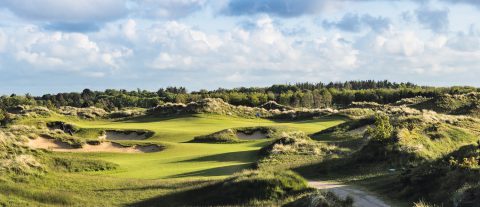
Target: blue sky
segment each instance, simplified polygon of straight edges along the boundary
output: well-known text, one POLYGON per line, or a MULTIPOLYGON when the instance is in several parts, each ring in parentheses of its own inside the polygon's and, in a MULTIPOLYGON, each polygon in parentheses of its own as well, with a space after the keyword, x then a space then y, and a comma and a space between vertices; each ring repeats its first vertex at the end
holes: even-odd
POLYGON ((472 0, 236 0, 16 0, 1 0, 0 8, 0 94, 27 93, 38 94, 81 90, 87 88, 102 90, 107 88, 144 89, 153 90, 168 86, 185 86, 191 90, 244 86, 264 86, 283 83, 356 80, 370 79, 413 82, 424 85, 467 85, 480 86, 478 79, 480 71, 480 22, 480 1, 472 0))

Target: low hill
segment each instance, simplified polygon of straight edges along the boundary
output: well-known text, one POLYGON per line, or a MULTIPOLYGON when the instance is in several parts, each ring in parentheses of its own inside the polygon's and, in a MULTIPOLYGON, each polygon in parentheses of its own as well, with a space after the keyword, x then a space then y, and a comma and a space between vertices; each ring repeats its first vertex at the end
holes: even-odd
POLYGON ((336 112, 335 110, 329 109, 294 109, 286 110, 287 108, 277 109, 276 107, 267 109, 265 108, 242 106, 236 106, 229 104, 218 98, 207 98, 199 101, 186 104, 176 103, 168 103, 161 105, 149 110, 147 114, 154 115, 168 115, 191 114, 208 113, 224 115, 253 118, 257 117, 283 119, 299 119, 317 117, 328 115, 336 112))
POLYGON ((437 160, 423 164, 415 168, 409 170, 399 176, 394 186, 398 186, 400 193, 399 197, 407 197, 414 200, 423 199, 430 201, 428 202, 439 204, 445 206, 476 206, 480 201, 480 150, 478 143, 461 147, 457 150, 444 156, 437 160))
POLYGON ((447 94, 441 95, 413 105, 411 107, 419 109, 423 109, 432 110, 441 113, 456 115, 467 115, 475 117, 480 117, 480 93, 475 93, 471 93, 454 95, 447 94))

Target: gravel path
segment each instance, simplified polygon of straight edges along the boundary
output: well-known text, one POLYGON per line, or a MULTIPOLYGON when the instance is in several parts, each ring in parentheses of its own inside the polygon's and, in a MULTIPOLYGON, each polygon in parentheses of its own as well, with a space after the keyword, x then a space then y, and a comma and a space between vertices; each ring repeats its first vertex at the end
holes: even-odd
POLYGON ((309 185, 315 188, 320 189, 327 190, 333 193, 339 197, 344 199, 345 197, 350 196, 354 201, 353 207, 391 207, 379 198, 372 194, 352 187, 347 185, 342 184, 333 182, 321 181, 309 181, 309 185))

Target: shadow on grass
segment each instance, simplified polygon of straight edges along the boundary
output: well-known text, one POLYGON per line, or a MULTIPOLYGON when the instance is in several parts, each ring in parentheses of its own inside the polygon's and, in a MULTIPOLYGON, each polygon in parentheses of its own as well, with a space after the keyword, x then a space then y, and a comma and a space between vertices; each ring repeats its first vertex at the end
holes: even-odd
POLYGON ((173 184, 174 185, 166 184, 162 185, 162 184, 146 186, 131 187, 121 188, 117 188, 101 189, 95 190, 93 191, 99 192, 120 191, 134 191, 155 190, 173 190, 195 186, 200 185, 211 182, 212 181, 197 180, 195 181, 189 181, 177 183, 173 184))
POLYGON ((211 168, 208 169, 191 172, 178 174, 167 177, 168 178, 182 178, 196 176, 208 177, 209 176, 226 176, 241 171, 241 170, 250 168, 254 167, 254 163, 247 163, 245 164, 241 164, 226 166, 211 168))
POLYGON ((201 195, 205 194, 212 190, 212 186, 218 185, 218 182, 206 182, 209 184, 201 184, 193 187, 195 189, 189 189, 165 195, 155 197, 144 200, 139 202, 128 204, 125 206, 134 207, 153 206, 160 207, 183 206, 198 206, 199 203, 207 203, 207 201, 201 199, 201 195))
POLYGON ((251 162, 255 161, 258 157, 258 150, 249 150, 251 151, 246 151, 232 152, 217 154, 200 157, 192 159, 178 161, 172 162, 174 163, 195 162, 213 162, 211 161, 220 162, 232 162, 236 161, 241 162, 251 162))
POLYGON ((152 122, 165 121, 182 118, 195 118, 199 117, 194 114, 183 114, 181 115, 173 115, 163 116, 147 115, 130 118, 126 118, 114 120, 113 122, 133 123, 147 123, 152 122))
POLYGON ((272 118, 267 119, 276 123, 318 123, 334 121, 346 121, 351 120, 348 118, 343 116, 337 115, 327 115, 319 118, 312 118, 310 117, 300 118, 286 119, 272 118))

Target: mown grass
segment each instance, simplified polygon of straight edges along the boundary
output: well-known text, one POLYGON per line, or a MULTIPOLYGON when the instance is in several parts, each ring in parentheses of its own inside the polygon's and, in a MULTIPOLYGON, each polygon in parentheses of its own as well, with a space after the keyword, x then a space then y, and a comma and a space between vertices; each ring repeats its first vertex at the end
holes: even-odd
MULTIPOLYGON (((344 122, 344 119, 333 117, 321 119, 287 122, 279 122, 263 119, 252 119, 204 114, 162 118, 147 117, 118 121, 100 120, 92 121, 60 116, 55 116, 35 121, 62 121, 70 123, 84 130, 104 128, 109 129, 142 129, 156 132, 153 136, 145 140, 136 140, 135 143, 158 143, 166 146, 166 150, 156 153, 130 154, 108 153, 73 153, 72 156, 87 157, 105 160, 119 165, 117 170, 105 172, 93 172, 91 173, 126 178, 142 178, 149 179, 187 177, 224 177, 245 168, 249 168, 257 159, 257 150, 266 145, 269 140, 258 140, 245 143, 222 145, 199 143, 185 143, 196 136, 209 134, 223 129, 230 128, 264 126, 284 126, 309 133, 313 133, 344 122)), ((32 123, 32 120, 22 120, 23 123, 32 123)))

